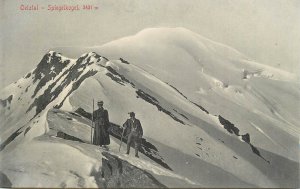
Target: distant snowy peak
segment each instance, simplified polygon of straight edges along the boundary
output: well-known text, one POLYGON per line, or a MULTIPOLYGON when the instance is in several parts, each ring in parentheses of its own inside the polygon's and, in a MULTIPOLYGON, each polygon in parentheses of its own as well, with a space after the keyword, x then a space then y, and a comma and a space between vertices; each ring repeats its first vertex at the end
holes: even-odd
POLYGON ((190 50, 196 45, 207 52, 211 51, 217 55, 226 56, 230 55, 231 56, 247 59, 246 56, 235 49, 226 45, 211 40, 187 29, 182 27, 177 27, 175 28, 147 28, 139 32, 135 35, 122 38, 111 42, 104 45, 105 46, 109 46, 113 44, 130 42, 143 42, 141 41, 157 44, 170 44, 174 45, 179 46, 187 50, 190 50))
MULTIPOLYGON (((151 47, 168 46, 173 47, 171 46, 179 47, 188 52, 195 50, 200 50, 204 52, 196 52, 200 55, 204 55, 206 53, 210 53, 216 56, 220 56, 225 57, 236 59, 237 58, 246 59, 250 59, 244 55, 237 50, 231 47, 221 43, 216 42, 200 35, 192 31, 182 27, 170 28, 160 27, 162 28, 148 28, 144 29, 133 35, 120 38, 99 46, 98 45, 89 47, 77 47, 73 46, 52 48, 52 50, 61 52, 66 55, 72 57, 77 57, 85 52, 89 52, 93 51, 98 52, 105 52, 110 51, 109 49, 113 47, 117 50, 120 47, 128 46, 130 48, 134 46, 141 50, 144 48, 151 47)), ((115 54, 120 56, 122 55, 115 52, 115 54)), ((128 49, 124 49, 125 53, 128 49)), ((169 50, 175 50, 170 48, 169 50)), ((116 57, 112 58, 116 60, 116 57)))
MULTIPOLYGON (((32 73, 33 76, 32 77, 34 83, 46 77, 49 78, 45 80, 47 80, 51 79, 60 73, 71 61, 71 60, 64 57, 59 53, 52 51, 51 51, 44 55, 44 56, 36 68, 32 73)), ((26 75, 25 78, 29 78, 31 75, 31 73, 30 73, 26 75)))
POLYGON ((81 71, 94 63, 106 61, 108 60, 106 58, 101 56, 94 52, 86 53, 82 55, 77 59, 73 59, 63 56, 60 52, 50 51, 44 55, 42 59, 37 66, 32 72, 30 72, 24 77, 25 79, 30 78, 33 80, 33 83, 40 82, 44 83, 54 78, 62 73, 66 74, 68 73, 64 71, 70 71, 76 69, 78 70, 76 71, 81 71))
POLYGON ((110 59, 115 59, 119 57, 122 57, 136 65, 144 68, 153 73, 158 73, 159 71, 154 69, 163 69, 173 67, 177 67, 180 71, 183 66, 189 71, 188 65, 192 71, 201 71, 213 77, 226 82, 235 82, 239 79, 242 79, 243 74, 247 74, 246 78, 255 77, 261 77, 278 80, 293 80, 297 79, 296 75, 291 73, 256 62, 232 47, 213 41, 187 29, 183 28, 149 28, 141 31, 134 35, 122 38, 97 47, 86 48, 86 50, 104 53, 110 59), (242 71, 246 69, 246 73, 242 71), (256 73, 252 75, 251 73, 256 73))
POLYGON ((52 49, 61 52, 70 57, 77 57, 86 52, 95 52, 103 54, 111 60, 115 60, 121 57, 135 65, 142 67, 147 71, 153 73, 157 73, 161 70, 171 66, 180 68, 187 66, 193 67, 193 71, 202 71, 209 75, 225 82, 232 80, 243 79, 253 77, 261 77, 278 80, 286 80, 286 81, 298 79, 296 75, 291 73, 256 62, 250 58, 233 48, 224 44, 211 40, 185 28, 178 27, 176 28, 148 28, 141 31, 136 34, 118 39, 99 46, 87 47, 60 47, 52 49))
POLYGON ((109 60, 94 52, 86 53, 81 56, 77 59, 70 59, 55 51, 50 51, 45 54, 34 70, 33 70, 17 81, 3 89, 0 94, 1 103, 3 107, 8 107, 7 111, 12 112, 19 108, 20 117, 24 113, 29 113, 33 116, 36 116, 49 106, 61 107, 66 98, 75 90, 76 90, 85 79, 96 74, 100 68, 97 64, 104 64, 109 60), (20 109, 19 106, 20 102, 22 104, 28 104, 20 109))
MULTIPOLYGON (((86 53, 79 57, 77 60, 68 58, 63 56, 59 53, 54 51, 48 51, 50 52, 46 53, 40 62, 37 66, 37 68, 32 72, 35 76, 34 78, 34 82, 42 78, 42 75, 47 75, 53 78, 54 76, 59 74, 65 68, 71 63, 71 68, 81 67, 85 67, 93 63, 94 62, 99 62, 104 60, 108 60, 104 57, 102 57, 94 52, 86 53), (83 65, 81 66, 78 65, 83 65)), ((29 78, 29 75, 25 76, 29 78)))
POLYGON ((36 107, 36 115, 44 109, 50 103, 57 98, 58 98, 61 93, 65 93, 61 98, 60 103, 55 106, 61 107, 64 101, 72 92, 78 88, 81 83, 87 78, 97 73, 99 68, 94 64, 96 64, 107 61, 107 59, 93 52, 84 54, 76 60, 67 58, 62 56, 58 53, 51 51, 47 53, 34 71, 34 82, 38 79, 38 83, 32 96, 32 98, 36 97, 39 91, 43 90, 38 97, 34 101, 28 109, 29 112, 33 107, 36 107))

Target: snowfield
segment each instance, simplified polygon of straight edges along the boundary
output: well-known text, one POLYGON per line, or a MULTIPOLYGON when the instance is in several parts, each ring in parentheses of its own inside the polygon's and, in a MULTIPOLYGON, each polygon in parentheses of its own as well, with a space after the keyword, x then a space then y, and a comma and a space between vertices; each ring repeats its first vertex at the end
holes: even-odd
POLYGON ((56 48, 46 54, 34 70, 1 91, 0 160, 0 173, 6 175, 13 187, 159 187, 299 187, 299 109, 300 99, 299 78, 293 74, 254 62, 234 49, 212 41, 183 28, 152 28, 141 31, 137 34, 108 43, 98 47, 82 48, 56 48), (129 112, 134 111, 143 125, 145 144, 139 160, 132 155, 126 156, 124 142, 121 152, 118 151, 120 142, 117 134, 112 136, 109 152, 90 143, 91 122, 88 116, 92 111, 92 100, 104 100, 104 107, 108 110, 110 121, 116 130, 126 121, 129 112), (133 177, 131 185, 123 176, 127 174, 116 171, 119 167, 113 163, 116 158, 122 163, 122 168, 132 175, 140 174, 145 178, 133 177), (107 176, 107 167, 110 162, 112 166, 111 177, 107 176), (117 182, 121 185, 112 185, 117 182))

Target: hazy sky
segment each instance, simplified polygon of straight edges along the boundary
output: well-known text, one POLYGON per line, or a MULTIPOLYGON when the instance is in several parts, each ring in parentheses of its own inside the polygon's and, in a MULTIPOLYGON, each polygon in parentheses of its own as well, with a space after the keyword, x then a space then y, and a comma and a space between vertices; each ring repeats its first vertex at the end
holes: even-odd
POLYGON ((0 88, 16 80, 34 68, 48 49, 60 46, 90 46, 99 45, 124 36, 132 35, 145 28, 152 27, 184 27, 211 39, 233 47, 256 61, 284 69, 294 73, 299 73, 300 47, 300 0, 294 0, 50 0, 0 0, 1 30, 0 45, 0 65, 1 71, 0 88), (98 6, 99 10, 72 12, 50 12, 45 10, 35 11, 19 11, 20 4, 39 4, 47 9, 47 5, 80 4, 90 4, 98 6))

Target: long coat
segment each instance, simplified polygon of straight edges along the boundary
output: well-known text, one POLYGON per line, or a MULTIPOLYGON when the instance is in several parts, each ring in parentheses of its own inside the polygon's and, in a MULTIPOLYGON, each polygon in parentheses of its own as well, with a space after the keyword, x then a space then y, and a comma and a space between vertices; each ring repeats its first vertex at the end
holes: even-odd
POLYGON ((110 125, 109 120, 108 111, 102 108, 99 109, 93 112, 93 120, 95 125, 94 129, 93 144, 96 145, 106 145, 110 144, 110 139, 108 130, 110 125))

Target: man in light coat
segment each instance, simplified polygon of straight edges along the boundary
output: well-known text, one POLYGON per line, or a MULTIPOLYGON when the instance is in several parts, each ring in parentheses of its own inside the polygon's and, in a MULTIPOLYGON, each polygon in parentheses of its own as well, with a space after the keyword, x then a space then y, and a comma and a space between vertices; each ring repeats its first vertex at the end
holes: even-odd
POLYGON ((134 143, 135 151, 135 157, 139 157, 138 154, 139 146, 140 148, 141 139, 143 135, 143 130, 141 124, 139 120, 135 118, 135 114, 134 112, 130 112, 130 118, 126 120, 126 121, 123 125, 124 129, 123 134, 125 133, 128 134, 127 147, 127 154, 131 153, 130 152, 130 147, 131 143, 134 143))

